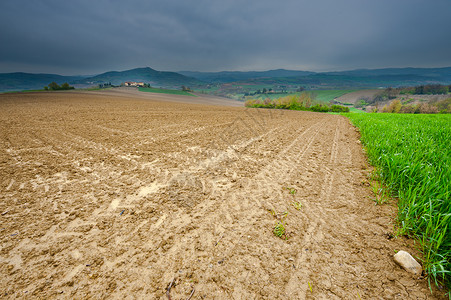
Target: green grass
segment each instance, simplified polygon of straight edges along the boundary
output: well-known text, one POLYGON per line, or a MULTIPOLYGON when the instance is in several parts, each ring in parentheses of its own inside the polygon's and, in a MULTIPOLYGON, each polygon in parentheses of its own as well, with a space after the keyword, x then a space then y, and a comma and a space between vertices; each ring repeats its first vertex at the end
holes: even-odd
POLYGON ((196 96, 186 91, 174 90, 165 89, 155 88, 145 88, 139 87, 139 91, 143 92, 160 93, 166 94, 181 95, 191 96, 195 97, 196 96))
POLYGON ((350 112, 355 113, 367 113, 364 111, 353 107, 349 107, 350 111, 350 112))
POLYGON ((420 241, 423 258, 423 266, 429 277, 429 282, 433 281, 437 284, 442 281, 451 289, 451 202, 450 198, 451 190, 451 115, 415 115, 393 114, 345 114, 360 129, 363 143, 366 149, 371 164, 376 167, 376 175, 398 200, 398 233, 408 235, 420 241))

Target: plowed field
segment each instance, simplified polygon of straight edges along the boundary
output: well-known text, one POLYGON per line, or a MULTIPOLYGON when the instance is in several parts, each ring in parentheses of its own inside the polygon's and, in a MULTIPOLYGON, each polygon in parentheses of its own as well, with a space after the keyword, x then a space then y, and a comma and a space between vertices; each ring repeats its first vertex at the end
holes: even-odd
POLYGON ((8 297, 67 298, 127 298, 166 299, 232 299, 437 299, 428 290, 426 280, 409 275, 392 261, 396 249, 416 253, 405 238, 392 238, 395 210, 393 205, 374 205, 367 181, 368 169, 357 132, 344 117, 320 113, 251 109, 158 101, 124 95, 56 92, 48 93, 0 95, 0 295, 8 297), (279 239, 272 230, 280 221, 286 232, 279 239))

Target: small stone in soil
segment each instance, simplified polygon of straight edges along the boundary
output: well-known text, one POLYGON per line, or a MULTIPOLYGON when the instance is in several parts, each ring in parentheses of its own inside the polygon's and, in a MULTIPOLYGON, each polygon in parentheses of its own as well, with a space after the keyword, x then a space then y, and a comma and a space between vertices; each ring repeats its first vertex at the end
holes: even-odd
POLYGON ((422 271, 422 267, 421 266, 410 254, 405 251, 401 250, 396 254, 394 255, 394 259, 396 263, 397 263, 407 271, 413 274, 417 275, 421 275, 422 271))

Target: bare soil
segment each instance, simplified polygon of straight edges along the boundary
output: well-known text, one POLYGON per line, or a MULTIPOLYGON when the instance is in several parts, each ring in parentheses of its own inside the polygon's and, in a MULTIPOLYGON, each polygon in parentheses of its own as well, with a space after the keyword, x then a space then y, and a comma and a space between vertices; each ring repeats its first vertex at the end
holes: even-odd
POLYGON ((353 92, 351 92, 337 98, 337 100, 343 103, 355 103, 359 100, 364 97, 370 98, 375 97, 373 96, 382 90, 378 89, 370 89, 368 90, 360 90, 353 92))
POLYGON ((375 206, 366 178, 369 171, 356 129, 344 117, 310 112, 283 111, 178 103, 194 97, 165 101, 159 96, 146 95, 147 99, 111 93, 60 93, 0 94, 0 296, 10 298, 110 298, 187 299, 191 294, 193 299, 441 299, 439 291, 429 292, 426 279, 412 277, 393 262, 394 250, 405 250, 418 255, 410 240, 392 235, 396 211, 394 204, 375 206), (273 234, 274 226, 282 220, 286 230, 281 239, 273 234))

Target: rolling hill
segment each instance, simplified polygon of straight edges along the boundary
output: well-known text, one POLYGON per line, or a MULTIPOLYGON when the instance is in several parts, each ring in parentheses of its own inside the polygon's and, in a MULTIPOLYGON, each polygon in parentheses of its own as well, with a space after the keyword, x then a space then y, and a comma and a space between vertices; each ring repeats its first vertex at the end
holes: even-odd
POLYGON ((66 82, 71 82, 76 81, 84 78, 80 76, 65 76, 53 74, 36 74, 17 72, 15 73, 0 73, 0 92, 11 91, 29 90, 38 89, 43 89, 43 87, 54 81, 59 84, 66 82))
POLYGON ((183 85, 190 87, 205 84, 205 83, 197 79, 173 72, 158 71, 148 67, 143 68, 139 68, 123 71, 112 71, 93 76, 65 76, 53 74, 11 73, 0 73, 0 92, 28 90, 41 89, 53 81, 59 84, 66 82, 77 87, 87 87, 96 85, 100 83, 106 83, 110 82, 114 85, 119 85, 126 81, 134 81, 148 83, 152 86, 156 87, 171 88, 179 89, 183 85))
POLYGON ((306 76, 310 75, 315 74, 314 72, 293 70, 277 69, 278 70, 260 71, 250 71, 246 72, 236 71, 206 72, 186 71, 179 71, 178 73, 188 76, 193 77, 206 82, 213 83, 227 83, 246 80, 250 79, 269 78, 291 77, 302 76, 306 76))
POLYGON ((64 76, 53 74, 7 73, 0 73, 0 92, 36 89, 41 89, 53 81, 59 84, 66 82, 77 87, 86 87, 109 82, 114 85, 118 85, 126 81, 135 81, 147 83, 154 87, 159 87, 173 89, 179 89, 183 85, 205 92, 220 95, 249 92, 264 88, 283 89, 287 90, 296 89, 301 86, 307 89, 344 89, 410 86, 425 84, 451 84, 451 67, 443 68, 405 68, 365 69, 345 71, 317 73, 313 72, 279 69, 275 70, 242 72, 238 71, 206 72, 182 71, 178 73, 174 72, 158 71, 148 67, 121 71, 112 71, 93 76, 64 76))
POLYGON ((451 80, 451 67, 447 67, 443 68, 394 68, 372 69, 360 69, 347 71, 335 72, 328 72, 325 74, 336 75, 340 75, 363 76, 415 76, 426 77, 430 79, 434 78, 439 81, 451 80))
POLYGON ((75 83, 94 85, 96 84, 110 82, 114 85, 119 85, 126 81, 132 81, 148 83, 154 87, 175 88, 179 88, 183 85, 188 86, 194 86, 204 84, 200 80, 174 72, 157 71, 149 67, 139 68, 123 71, 114 71, 108 72, 80 80, 75 83))

